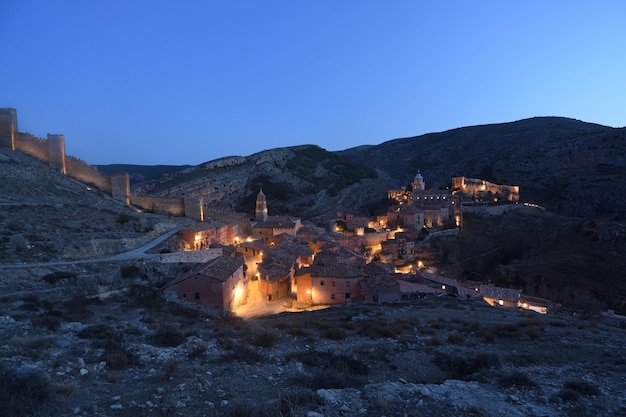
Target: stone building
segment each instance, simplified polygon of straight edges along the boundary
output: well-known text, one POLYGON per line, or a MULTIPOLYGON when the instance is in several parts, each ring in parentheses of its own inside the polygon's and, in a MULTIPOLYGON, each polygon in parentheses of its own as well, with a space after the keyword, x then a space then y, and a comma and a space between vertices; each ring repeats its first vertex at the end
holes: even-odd
POLYGON ((240 259, 223 255, 200 265, 170 282, 165 288, 166 293, 179 299, 209 306, 224 312, 232 311, 245 300, 247 293, 247 280, 243 269, 244 262, 240 259))
POLYGON ((267 244, 274 243, 275 237, 284 233, 294 236, 296 235, 301 226, 301 219, 296 217, 286 216, 269 216, 267 202, 265 194, 260 190, 256 200, 255 219, 252 223, 251 228, 253 237, 264 239, 267 244))

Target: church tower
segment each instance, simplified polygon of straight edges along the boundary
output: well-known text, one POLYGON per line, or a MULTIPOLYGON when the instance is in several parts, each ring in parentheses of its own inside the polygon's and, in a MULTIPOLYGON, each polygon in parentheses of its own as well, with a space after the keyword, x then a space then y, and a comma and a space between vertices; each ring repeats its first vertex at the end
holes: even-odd
POLYGON ((268 213, 266 197, 261 189, 258 195, 257 195, 255 212, 256 216, 256 220, 264 222, 267 221, 268 213))
POLYGON ((424 180, 419 170, 413 181, 412 186, 413 191, 424 190, 425 190, 425 185, 424 180))

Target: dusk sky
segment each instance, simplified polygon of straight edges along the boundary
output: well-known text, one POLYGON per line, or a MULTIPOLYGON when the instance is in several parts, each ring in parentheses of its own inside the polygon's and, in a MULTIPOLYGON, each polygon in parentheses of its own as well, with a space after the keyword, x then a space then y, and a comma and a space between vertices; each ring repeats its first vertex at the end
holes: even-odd
POLYGON ((0 106, 17 108, 19 130, 43 137, 48 133, 64 133, 67 153, 93 164, 196 164, 230 155, 249 155, 265 149, 311 143, 333 151, 470 125, 507 122, 535 116, 563 116, 615 127, 626 126, 626 1, 527 0, 523 1, 313 0, 265 0, 235 1, 0 0, 0 37, 3 49, 0 64, 0 106))

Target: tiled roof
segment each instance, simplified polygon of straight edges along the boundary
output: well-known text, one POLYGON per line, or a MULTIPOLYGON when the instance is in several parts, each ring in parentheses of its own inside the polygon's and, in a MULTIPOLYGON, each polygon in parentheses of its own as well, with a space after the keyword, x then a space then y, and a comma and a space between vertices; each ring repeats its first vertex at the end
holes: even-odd
POLYGON ((364 267, 366 274, 366 276, 359 281, 363 295, 376 293, 386 289, 390 289, 396 286, 399 292, 399 287, 398 283, 392 274, 374 263, 370 263, 364 267))
POLYGON ((252 228, 271 228, 275 229, 286 228, 294 228, 299 219, 294 217, 284 216, 275 216, 271 217, 268 217, 267 220, 262 222, 260 221, 252 225, 252 228))
POLYGON ((228 256, 220 256, 206 263, 202 264, 181 276, 168 285, 172 285, 183 281, 193 277, 199 276, 224 282, 236 272, 238 268, 242 267, 244 263, 242 259, 235 258, 228 256))

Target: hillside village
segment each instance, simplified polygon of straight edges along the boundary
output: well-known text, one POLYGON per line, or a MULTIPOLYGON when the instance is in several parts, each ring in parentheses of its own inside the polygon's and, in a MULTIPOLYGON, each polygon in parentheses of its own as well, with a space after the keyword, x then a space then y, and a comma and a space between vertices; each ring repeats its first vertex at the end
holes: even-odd
POLYGON ((454 278, 432 254, 432 241, 441 238, 457 239, 469 227, 474 213, 543 212, 543 208, 520 203, 518 186, 500 185, 481 179, 453 177, 448 188, 429 189, 427 172, 417 171, 409 186, 388 189, 385 210, 376 216, 338 210, 325 221, 313 223, 297 215, 274 215, 268 190, 259 188, 247 214, 215 209, 196 198, 130 196, 127 175, 106 176, 83 162, 66 164, 62 134, 49 141, 17 133, 12 111, 0 112, 6 122, 0 130, 1 162, 11 174, 7 184, 37 185, 32 191, 3 187, 4 248, 16 248, 1 267, 4 291, 0 305, 1 357, 0 405, 12 416, 44 415, 111 416, 265 416, 283 415, 315 417, 402 415, 434 416, 522 416, 617 415, 624 412, 624 361, 616 353, 623 344, 620 316, 610 315, 611 327, 565 315, 545 315, 553 306, 550 301, 526 296, 519 288, 454 278), (45 233, 49 221, 62 251, 41 250, 53 240, 37 240, 37 234, 45 233), (145 242, 171 236, 145 252, 145 242), (35 176, 44 174, 45 180, 40 186, 35 176), (73 238, 63 240, 66 230, 73 238))
MULTIPOLYGON (((465 297, 483 299, 491 304, 507 305, 546 312, 549 301, 531 302, 523 297, 520 291, 503 289, 484 283, 463 283, 434 274, 426 260, 420 258, 420 245, 430 234, 455 233, 461 228, 464 207, 505 210, 514 209, 519 202, 519 187, 494 184, 484 180, 461 177, 452 178, 451 187, 443 190, 427 189, 424 178, 419 170, 409 186, 387 191, 389 206, 387 212, 374 218, 354 213, 339 213, 323 227, 303 221, 295 216, 271 215, 265 195, 261 189, 256 197, 254 219, 232 212, 230 218, 237 221, 219 221, 204 215, 211 209, 200 200, 181 199, 182 211, 173 207, 171 199, 157 198, 148 203, 145 196, 134 200, 143 208, 168 211, 172 214, 185 215, 196 221, 179 230, 174 241, 169 241, 168 251, 211 251, 199 265, 181 276, 175 277, 163 288, 170 296, 215 308, 224 313, 235 312, 249 300, 260 300, 304 308, 315 306, 360 302, 386 302, 418 298, 427 294, 455 293, 465 297)), ((51 135, 45 140, 18 132, 16 109, 2 109, 2 141, 4 145, 48 162, 50 166, 66 175, 74 175, 68 166, 63 135, 51 135)), ((127 204, 133 204, 127 172, 112 176, 110 180, 100 174, 91 173, 88 178, 127 204)), ((77 180, 90 181, 84 177, 87 169, 78 170, 77 180)))
POLYGON ((179 241, 171 243, 175 248, 185 250, 200 250, 224 244, 223 254, 174 280, 164 288, 180 299, 211 306, 225 312, 242 310, 248 299, 279 303, 299 309, 355 302, 389 302, 412 299, 434 294, 458 294, 466 298, 483 299, 490 304, 528 309, 545 313, 551 302, 523 296, 519 290, 500 288, 486 283, 461 282, 438 275, 419 257, 420 245, 429 234, 455 234, 461 226, 463 207, 482 207, 501 210, 516 209, 519 198, 519 187, 503 186, 476 179, 454 178, 452 190, 426 190, 424 177, 418 172, 413 181, 411 189, 389 190, 391 204, 386 214, 373 218, 340 212, 326 227, 319 227, 292 216, 271 216, 264 191, 259 190, 255 207, 255 217, 248 222, 228 223, 206 220, 181 229, 178 234, 179 241), (239 259, 225 267, 220 259, 226 257, 239 259))

